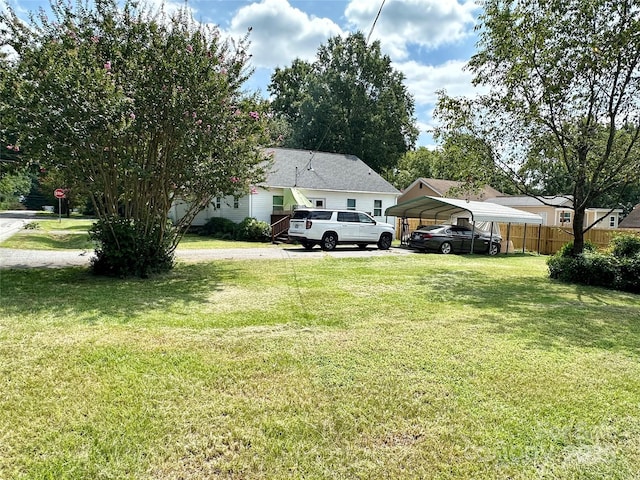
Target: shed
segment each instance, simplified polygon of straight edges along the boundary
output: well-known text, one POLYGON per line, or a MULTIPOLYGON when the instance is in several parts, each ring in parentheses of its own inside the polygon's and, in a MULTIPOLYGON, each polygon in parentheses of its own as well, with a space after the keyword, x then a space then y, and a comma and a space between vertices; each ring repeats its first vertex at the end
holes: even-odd
MULTIPOLYGON (((426 219, 445 222, 453 216, 466 215, 470 216, 470 222, 475 227, 476 222, 487 222, 492 225, 491 230, 493 232, 493 223, 497 222, 509 224, 518 223, 536 225, 542 225, 543 221, 542 217, 536 214, 496 204, 485 202, 427 196, 422 196, 396 205, 386 209, 386 215, 399 217, 403 219, 411 218, 426 219)), ((509 241, 509 228, 507 234, 507 245, 509 241)), ((404 234, 400 237, 404 243, 404 234)), ((403 228, 405 223, 403 220, 403 228)))

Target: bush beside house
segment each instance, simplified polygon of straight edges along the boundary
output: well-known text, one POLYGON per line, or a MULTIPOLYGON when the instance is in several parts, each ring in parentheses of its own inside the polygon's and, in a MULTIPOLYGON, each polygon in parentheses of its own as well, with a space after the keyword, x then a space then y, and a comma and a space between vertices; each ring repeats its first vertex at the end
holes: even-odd
POLYGON ((221 239, 260 242, 269 240, 271 236, 271 228, 269 224, 251 217, 248 217, 238 224, 228 219, 216 217, 208 220, 202 228, 199 233, 204 236, 209 236, 221 239))

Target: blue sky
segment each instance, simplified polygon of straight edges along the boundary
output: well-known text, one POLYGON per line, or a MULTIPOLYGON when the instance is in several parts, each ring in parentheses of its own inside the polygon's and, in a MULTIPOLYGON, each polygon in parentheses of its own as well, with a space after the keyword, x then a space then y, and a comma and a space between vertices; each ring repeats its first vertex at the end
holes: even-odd
MULTIPOLYGON (((383 52, 391 57, 395 69, 404 73, 406 86, 415 99, 415 113, 421 133, 417 146, 429 146, 433 144, 429 131, 433 124, 432 115, 437 91, 443 89, 450 95, 473 95, 470 73, 463 68, 475 50, 476 37, 474 31, 479 10, 475 0, 386 0, 371 36, 371 40, 380 40, 383 52)), ((267 86, 274 68, 289 66, 296 57, 313 62, 318 47, 331 37, 361 31, 368 36, 383 0, 188 0, 187 4, 196 20, 219 25, 220 30, 236 38, 242 37, 251 26, 252 61, 255 72, 247 86, 250 90, 259 90, 267 98, 267 86)), ((48 4, 48 0, 4 0, 21 15, 48 4)), ((164 0, 166 10, 178 8, 185 4, 180 0, 164 0)), ((162 0, 146 0, 153 4, 160 4, 162 0)))

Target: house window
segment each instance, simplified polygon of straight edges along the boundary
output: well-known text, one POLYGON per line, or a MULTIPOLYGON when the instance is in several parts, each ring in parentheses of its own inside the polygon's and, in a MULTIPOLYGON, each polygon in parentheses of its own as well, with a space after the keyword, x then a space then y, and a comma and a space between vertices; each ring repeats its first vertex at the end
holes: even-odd
POLYGON ((616 226, 616 217, 614 216, 610 216, 609 226, 612 228, 615 228, 616 226))
POLYGON ((278 212, 282 212, 284 209, 284 196, 273 195, 273 211, 274 213, 278 212))
POLYGON ((355 210, 356 208, 356 199, 347 199, 347 209, 350 210, 355 210))
POLYGON ((382 200, 374 200, 374 209, 373 216, 379 217, 377 216, 382 216, 382 200))
POLYGON ((560 223, 562 224, 567 223, 571 223, 571 212, 561 211, 560 214, 560 223))
POLYGON ((325 208, 325 199, 317 198, 310 198, 310 200, 315 208, 325 208))
POLYGON ((221 197, 216 197, 215 200, 215 207, 216 209, 220 209, 221 207, 221 197))
POLYGON ((238 209, 239 207, 239 199, 238 197, 234 197, 234 201, 233 206, 234 209, 238 209))

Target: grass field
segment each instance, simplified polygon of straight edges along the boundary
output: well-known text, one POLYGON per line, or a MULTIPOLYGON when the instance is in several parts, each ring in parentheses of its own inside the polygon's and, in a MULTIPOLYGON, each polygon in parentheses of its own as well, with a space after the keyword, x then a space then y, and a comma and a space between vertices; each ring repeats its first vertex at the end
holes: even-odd
POLYGON ((619 292, 554 283, 548 279, 544 257, 520 255, 506 257, 413 255, 352 259, 229 261, 177 266, 169 275, 147 280, 114 280, 93 277, 82 268, 0 271, 0 478, 59 479, 567 479, 640 479, 640 297, 619 292))
MULTIPOLYGON (((19 232, 8 239, 0 243, 0 247, 16 249, 41 250, 61 249, 84 250, 93 250, 96 245, 89 239, 88 231, 95 219, 81 218, 59 219, 52 216, 46 216, 40 215, 27 228, 19 232)), ((187 234, 182 239, 179 245, 179 249, 255 248, 257 244, 262 247, 271 246, 271 243, 262 243, 221 240, 194 234, 187 234)))

